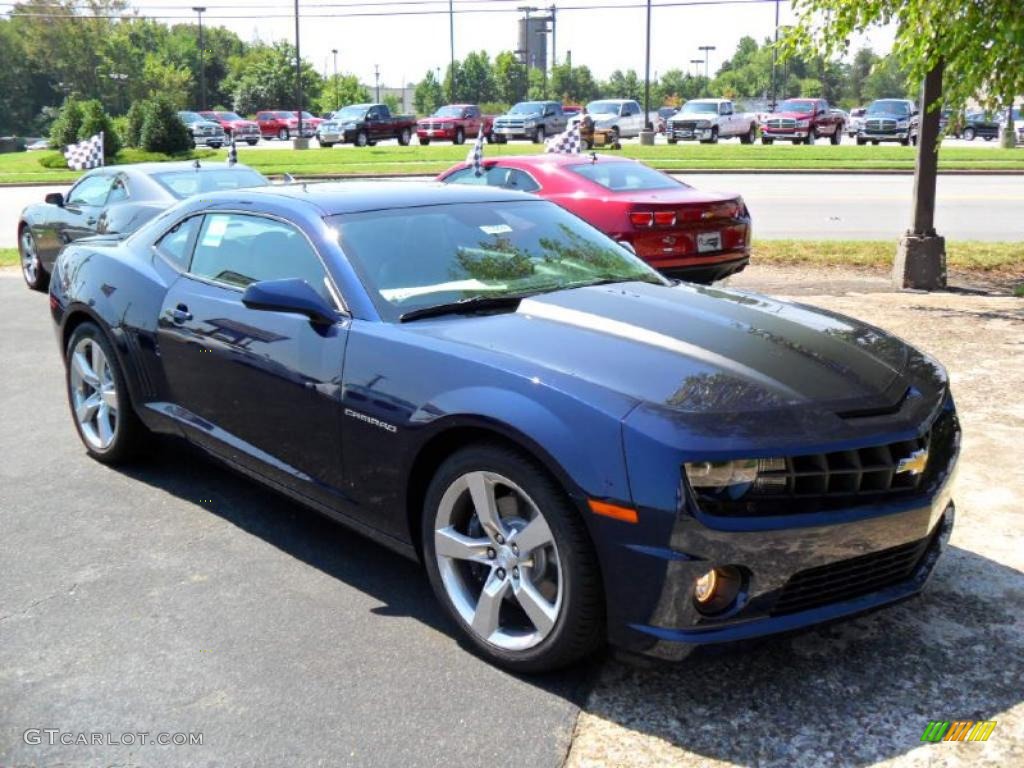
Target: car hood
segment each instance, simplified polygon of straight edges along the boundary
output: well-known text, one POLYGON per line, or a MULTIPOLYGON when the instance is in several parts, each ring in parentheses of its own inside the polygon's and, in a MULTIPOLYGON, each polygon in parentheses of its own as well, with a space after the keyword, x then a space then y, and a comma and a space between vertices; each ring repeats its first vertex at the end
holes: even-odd
POLYGON ((861 322, 809 307, 742 292, 683 284, 672 287, 635 282, 555 292, 525 299, 515 312, 488 316, 449 317, 407 325, 408 331, 430 335, 461 348, 475 358, 484 353, 502 356, 499 366, 571 390, 575 381, 604 388, 637 401, 693 413, 755 411, 812 403, 836 412, 893 407, 906 395, 908 386, 902 374, 914 352, 900 340, 861 322))
POLYGON ((768 115, 767 119, 783 119, 806 120, 810 120, 813 116, 808 113, 790 112, 780 112, 776 113, 772 113, 768 115))
POLYGON ((898 121, 909 120, 910 116, 902 114, 892 113, 873 113, 871 114, 866 114, 862 119, 868 120, 869 119, 890 119, 898 121))
POLYGON ((540 119, 543 115, 539 112, 534 112, 532 113, 518 113, 514 114, 510 113, 502 116, 497 119, 502 120, 532 119, 540 119))

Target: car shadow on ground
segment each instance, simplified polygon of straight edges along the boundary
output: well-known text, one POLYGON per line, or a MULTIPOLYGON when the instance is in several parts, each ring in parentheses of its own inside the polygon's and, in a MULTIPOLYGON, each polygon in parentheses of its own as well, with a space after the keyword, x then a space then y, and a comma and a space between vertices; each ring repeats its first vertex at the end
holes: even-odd
MULTIPOLYGON (((923 596, 856 619, 781 638, 694 656, 682 663, 645 668, 601 657, 561 673, 522 679, 571 702, 611 725, 620 745, 628 745, 629 731, 654 737, 691 754, 746 765, 866 765, 899 756, 921 745, 920 737, 929 720, 989 720, 1024 700, 1020 682, 1024 661, 1024 640, 1015 621, 1024 606, 1024 574, 969 551, 950 547, 923 596)), ((420 566, 226 468, 176 440, 160 438, 149 461, 120 470, 129 476, 194 503, 197 487, 213 499, 202 507, 313 567, 379 600, 383 605, 370 611, 381 616, 408 616, 464 642, 437 603, 420 566)))
MULTIPOLYGON (((180 439, 155 435, 145 460, 117 468, 123 474, 194 504, 198 488, 209 501, 201 507, 297 559, 383 603, 369 612, 383 617, 409 617, 451 637, 469 654, 469 647, 436 600, 422 566, 227 467, 180 439)), ((600 659, 577 666, 560 675, 520 677, 550 693, 558 695, 581 707, 597 675, 600 659)))
MULTIPOLYGON (((615 662, 607 666, 585 709, 598 718, 667 742, 684 752, 743 765, 867 765, 900 756, 922 746, 921 737, 929 720, 995 720, 1024 699, 1020 682, 1024 663, 1024 643, 1017 620, 1024 606, 1024 574, 967 550, 950 547, 922 596, 853 620, 712 655, 694 656, 673 669, 638 670, 615 662)), ((1010 750, 1015 739, 1013 722, 993 731, 1010 750)), ((628 748, 629 733, 607 734, 628 748)), ((589 745, 578 742, 584 756, 589 745)))

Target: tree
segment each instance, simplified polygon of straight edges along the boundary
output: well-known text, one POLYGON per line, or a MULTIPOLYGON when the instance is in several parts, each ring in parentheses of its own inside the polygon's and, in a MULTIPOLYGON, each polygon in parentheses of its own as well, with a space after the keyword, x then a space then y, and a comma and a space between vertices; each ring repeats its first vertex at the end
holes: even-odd
POLYGON ((844 97, 848 99, 852 105, 861 105, 870 100, 865 94, 865 86, 868 79, 879 58, 870 47, 862 47, 857 51, 847 72, 847 79, 844 97))
POLYGON ((553 67, 549 79, 548 92, 555 98, 561 98, 564 102, 584 104, 595 99, 600 96, 600 89, 589 68, 584 65, 574 66, 567 62, 553 67))
POLYGON ((993 111, 1011 102, 1016 95, 1024 91, 1024 17, 1019 0, 988 0, 979 3, 962 0, 793 0, 798 22, 787 30, 784 42, 786 52, 808 52, 827 57, 846 52, 852 36, 878 24, 893 24, 896 29, 893 56, 912 85, 923 85, 914 189, 914 212, 911 230, 900 241, 893 273, 894 282, 903 287, 933 288, 945 286, 945 241, 935 234, 934 220, 940 110, 944 105, 960 112, 972 98, 993 111))
POLYGON ((497 54, 494 66, 494 74, 496 97, 501 101, 509 104, 513 104, 524 99, 527 93, 529 83, 527 69, 515 53, 508 51, 497 54))
MULTIPOLYGON (((221 87, 226 92, 231 94, 230 100, 235 110, 246 114, 265 109, 279 109, 293 106, 295 101, 295 48, 286 42, 278 42, 271 45, 259 43, 251 46, 242 55, 232 57, 229 62, 229 71, 221 87)), ((307 61, 301 63, 301 77, 304 104, 311 106, 322 91, 322 79, 307 61)))
POLYGON ((413 99, 415 109, 419 115, 432 115, 445 101, 443 89, 435 76, 433 70, 429 70, 422 81, 416 86, 413 99))
POLYGON ((891 55, 876 59, 869 74, 863 83, 862 94, 866 102, 882 98, 904 98, 910 91, 905 74, 895 56, 891 55))
POLYGON ((108 159, 115 157, 121 148, 121 141, 110 117, 99 100, 90 100, 83 103, 81 108, 82 120, 78 132, 78 140, 82 141, 102 132, 104 140, 104 157, 108 159))
POLYGON ((49 142, 50 148, 61 149, 78 141, 78 136, 83 120, 82 104, 73 96, 69 96, 66 101, 52 127, 49 142))
POLYGON ((316 103, 316 111, 320 113, 333 112, 338 108, 353 104, 370 102, 372 98, 369 90, 359 82, 358 77, 352 74, 340 73, 336 76, 332 75, 324 82, 319 99, 316 103))
POLYGON ((146 151, 174 154, 190 149, 193 144, 193 139, 189 130, 178 116, 175 106, 170 100, 162 96, 158 96, 147 104, 141 132, 140 144, 146 151))
POLYGON ((471 103, 479 103, 493 100, 495 96, 495 85, 493 72, 489 57, 484 51, 469 53, 462 62, 460 75, 457 84, 457 91, 459 100, 471 103))
POLYGON ((644 88, 642 83, 634 70, 631 69, 624 73, 620 70, 615 70, 601 88, 603 96, 607 98, 632 99, 642 102, 644 88))
POLYGON ((548 83, 544 72, 537 68, 530 68, 528 72, 528 84, 529 82, 527 97, 532 100, 543 100, 548 98, 548 83))

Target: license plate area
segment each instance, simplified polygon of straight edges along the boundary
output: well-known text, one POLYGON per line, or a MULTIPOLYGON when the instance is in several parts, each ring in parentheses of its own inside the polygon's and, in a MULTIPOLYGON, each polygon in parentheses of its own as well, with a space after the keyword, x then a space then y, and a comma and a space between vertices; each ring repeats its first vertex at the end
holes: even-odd
POLYGON ((696 240, 698 253, 703 253, 714 252, 722 250, 722 237, 721 232, 706 232, 704 233, 698 233, 696 240))

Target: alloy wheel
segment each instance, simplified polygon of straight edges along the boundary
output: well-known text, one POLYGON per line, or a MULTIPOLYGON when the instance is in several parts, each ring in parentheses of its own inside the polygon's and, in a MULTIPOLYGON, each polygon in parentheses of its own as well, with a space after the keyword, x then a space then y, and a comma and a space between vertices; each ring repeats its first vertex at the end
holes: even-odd
POLYGON ((70 360, 70 386, 73 410, 80 430, 88 445, 98 451, 106 451, 115 440, 119 424, 117 391, 113 370, 103 350, 93 337, 83 337, 74 347, 70 360))
POLYGON ((40 265, 32 234, 29 228, 25 226, 22 232, 20 241, 21 251, 21 259, 24 278, 29 285, 34 286, 37 284, 39 275, 40 265))
POLYGON ((524 651, 539 645, 553 630, 562 609, 564 582, 561 560, 552 530, 540 509, 520 487, 501 475, 488 471, 472 471, 457 477, 442 495, 434 525, 434 540, 436 559, 442 584, 451 604, 473 634, 486 643, 508 651, 524 651))

